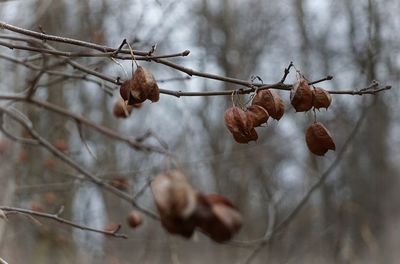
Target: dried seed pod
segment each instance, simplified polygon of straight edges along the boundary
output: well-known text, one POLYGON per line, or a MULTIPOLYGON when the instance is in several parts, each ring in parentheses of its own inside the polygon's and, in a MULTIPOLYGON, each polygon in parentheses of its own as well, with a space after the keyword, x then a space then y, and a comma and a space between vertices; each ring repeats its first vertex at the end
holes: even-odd
POLYGON ((313 92, 308 83, 305 79, 299 79, 291 91, 291 103, 297 112, 303 112, 307 111, 311 109, 313 105, 313 92))
POLYGON ((113 108, 113 113, 115 117, 120 118, 126 118, 130 116, 134 107, 131 105, 127 105, 127 102, 122 99, 119 99, 115 104, 113 108))
POLYGON ((329 132, 322 123, 318 122, 316 122, 309 126, 309 127, 306 132, 306 142, 309 149, 312 153, 319 156, 323 156, 328 150, 334 150, 336 149, 335 144, 329 132))
POLYGON ((252 102, 252 105, 258 105, 266 109, 269 114, 269 116, 277 120, 280 120, 284 113, 284 105, 282 100, 278 94, 273 90, 268 89, 266 90, 262 90, 258 92, 257 93, 254 98, 252 102))
POLYGON ((111 185, 116 188, 122 191, 128 191, 130 189, 130 185, 129 181, 126 177, 120 176, 114 176, 112 180, 110 181, 110 185, 111 185))
POLYGON ((64 139, 57 139, 54 144, 55 147, 60 151, 64 152, 68 151, 69 147, 67 143, 64 139))
POLYGON ((139 212, 135 211, 131 211, 128 216, 127 219, 128 224, 131 228, 135 228, 139 226, 143 223, 143 218, 141 214, 139 212))
POLYGON ((125 81, 124 81, 120 87, 120 96, 121 96, 124 101, 125 99, 125 101, 129 99, 129 96, 131 89, 132 91, 133 85, 132 79, 130 79, 125 81))
POLYGON ((232 133, 233 137, 237 143, 246 144, 250 142, 251 141, 257 141, 258 139, 258 135, 255 129, 253 127, 249 132, 248 136, 241 133, 232 133))
POLYGON ((235 206, 233 206, 231 202, 224 197, 216 194, 211 194, 207 195, 201 194, 198 197, 198 210, 196 216, 197 216, 196 220, 197 224, 202 231, 212 239, 217 242, 224 242, 229 240, 240 230, 242 223, 242 219, 241 215, 235 206))
POLYGON ((235 140, 239 143, 247 143, 251 141, 257 140, 258 136, 254 129, 252 121, 248 117, 244 111, 238 107, 231 107, 225 111, 224 116, 224 120, 226 125, 228 129, 232 134, 235 140))
POLYGON ((332 99, 331 95, 325 90, 321 88, 317 87, 314 90, 313 106, 318 109, 321 108, 326 108, 326 109, 330 106, 332 99))
POLYGON ((141 66, 138 66, 134 74, 131 87, 130 94, 128 101, 130 105, 144 102, 147 98, 153 102, 157 102, 159 99, 159 89, 155 79, 151 72, 147 70, 141 66))
POLYGON ((169 232, 173 234, 179 234, 188 238, 193 234, 195 227, 194 213, 195 213, 197 206, 197 193, 187 181, 185 176, 179 171, 175 170, 172 170, 158 175, 151 184, 151 188, 157 209, 160 215, 160 220, 164 228, 169 232))
POLYGON ((248 119, 250 119, 252 122, 254 127, 258 127, 267 122, 269 115, 268 111, 261 106, 257 105, 250 105, 252 106, 248 107, 246 112, 248 119))

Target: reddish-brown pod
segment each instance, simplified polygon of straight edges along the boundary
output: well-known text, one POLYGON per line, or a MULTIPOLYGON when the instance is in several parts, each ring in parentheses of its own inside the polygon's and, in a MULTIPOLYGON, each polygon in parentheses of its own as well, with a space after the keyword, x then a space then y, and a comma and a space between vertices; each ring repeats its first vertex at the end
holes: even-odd
POLYGON ((110 185, 111 185, 116 188, 122 191, 126 191, 130 189, 130 185, 129 181, 126 177, 120 176, 116 176, 111 180, 110 185))
POLYGON ((133 85, 132 79, 130 79, 125 81, 124 81, 120 87, 120 96, 121 96, 124 101, 125 99, 125 101, 129 99, 129 96, 131 89, 132 91, 133 85))
POLYGON ((113 111, 113 115, 118 118, 126 118, 130 116, 134 107, 132 105, 128 105, 127 102, 122 99, 120 99, 114 104, 113 111))
POLYGON ((141 214, 139 212, 135 211, 131 211, 128 215, 127 220, 128 224, 131 228, 135 228, 139 226, 143 223, 143 218, 141 214))
POLYGON ((224 242, 230 240, 240 229, 242 225, 242 216, 234 205, 228 200, 224 197, 216 194, 210 194, 206 195, 202 194, 198 196, 199 204, 197 218, 197 224, 202 231, 212 239, 217 242, 224 242))
POLYGON ((251 106, 247 108, 246 112, 248 119, 250 119, 252 122, 254 127, 256 127, 260 126, 265 123, 266 123, 269 118, 269 114, 267 110, 261 106, 257 105, 251 105, 251 106))
POLYGON ((160 220, 163 226, 169 233, 181 235, 188 238, 193 234, 195 227, 194 215, 197 207, 197 193, 189 183, 183 173, 177 170, 172 170, 162 173, 155 177, 151 184, 151 188, 156 206, 160 215, 160 220))
POLYGON ((44 211, 43 208, 42 204, 38 202, 33 201, 31 204, 31 210, 35 212, 39 212, 40 213, 44 211))
POLYGON ((314 154, 319 156, 323 156, 328 150, 335 150, 336 148, 335 144, 330 133, 327 129, 322 123, 318 122, 314 122, 313 124, 309 126, 306 132, 306 137, 305 135, 307 145, 310 151, 314 154))
POLYGON ((252 105, 258 105, 266 109, 269 114, 270 117, 277 120, 280 120, 284 113, 284 105, 283 101, 277 93, 273 90, 267 89, 268 90, 264 90, 258 91, 254 98, 253 97, 252 105))
POLYGON ((69 147, 67 143, 64 139, 57 139, 54 144, 55 147, 60 151, 64 152, 68 151, 69 147))
POLYGON ((234 106, 226 110, 224 114, 224 118, 225 124, 230 132, 231 132, 235 140, 239 143, 247 143, 251 141, 257 140, 258 136, 254 129, 252 121, 248 117, 245 111, 238 107, 234 106))
POLYGON ((159 99, 159 89, 155 79, 151 72, 141 66, 138 66, 133 76, 130 94, 128 101, 129 104, 135 104, 144 102, 147 98, 153 102, 157 102, 159 99))
POLYGON ((314 90, 313 106, 318 109, 322 108, 326 108, 326 109, 331 105, 332 99, 331 95, 325 90, 321 88, 317 87, 314 90))
POLYGON ((313 105, 313 92, 308 83, 305 79, 299 79, 291 91, 290 98, 291 96, 291 103, 297 112, 303 112, 307 111, 311 109, 313 105))

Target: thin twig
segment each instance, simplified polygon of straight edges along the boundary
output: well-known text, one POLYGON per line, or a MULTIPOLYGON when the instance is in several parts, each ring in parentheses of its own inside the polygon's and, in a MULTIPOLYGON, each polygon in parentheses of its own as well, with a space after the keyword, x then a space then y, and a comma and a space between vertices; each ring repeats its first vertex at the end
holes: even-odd
POLYGON ((0 210, 3 210, 7 216, 8 215, 14 212, 21 213, 26 215, 40 217, 50 219, 69 226, 83 230, 93 232, 100 233, 105 235, 114 237, 127 239, 128 237, 124 234, 118 233, 118 230, 109 231, 93 228, 83 225, 78 224, 69 220, 59 217, 60 213, 60 211, 56 214, 44 213, 26 209, 11 207, 4 206, 0 206, 0 210))

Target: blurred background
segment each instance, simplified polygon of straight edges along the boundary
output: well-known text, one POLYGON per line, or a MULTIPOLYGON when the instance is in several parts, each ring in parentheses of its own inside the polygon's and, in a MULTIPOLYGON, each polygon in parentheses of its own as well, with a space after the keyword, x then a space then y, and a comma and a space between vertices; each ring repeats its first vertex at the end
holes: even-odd
MULTIPOLYGON (((125 1, 87 0, 17 0, 0 2, 0 17, 2 21, 25 28, 84 40, 117 48, 125 37, 135 49, 148 51, 156 43, 156 54, 167 54, 191 50, 189 57, 170 59, 177 63, 201 71, 248 80, 258 75, 265 84, 279 81, 290 61, 310 80, 320 79, 329 74, 334 76, 333 81, 321 83, 321 87, 334 90, 354 90, 366 87, 375 79, 394 88, 379 94, 362 96, 334 95, 330 110, 317 112, 317 118, 331 131, 339 152, 361 116, 366 116, 343 156, 326 181, 312 196, 307 204, 278 238, 260 251, 251 263, 398 263, 400 239, 399 185, 400 159, 400 113, 398 84, 400 79, 400 49, 398 33, 400 29, 400 2, 396 0, 323 0, 319 1, 295 0, 270 1, 262 0, 190 0, 125 1)), ((10 263, 97 263, 112 264, 135 263, 242 263, 255 245, 251 241, 262 238, 271 219, 270 206, 274 206, 277 223, 285 217, 333 162, 338 152, 330 152, 323 158, 310 154, 304 140, 305 129, 314 119, 312 113, 296 113, 290 105, 289 92, 279 91, 285 102, 286 112, 280 122, 271 121, 259 131, 259 141, 244 145, 235 143, 223 122, 223 113, 231 104, 230 96, 206 97, 174 97, 162 94, 159 103, 146 103, 126 120, 116 119, 112 114, 112 107, 119 97, 117 89, 112 97, 104 93, 99 85, 75 79, 52 83, 52 76, 41 80, 37 96, 75 112, 126 135, 140 136, 150 130, 156 132, 177 158, 179 168, 183 170, 195 187, 205 192, 222 194, 237 205, 244 218, 243 227, 232 243, 217 244, 198 232, 189 240, 167 234, 156 221, 145 217, 144 225, 136 229, 127 227, 126 218, 131 209, 128 204, 88 182, 80 180, 76 172, 41 148, 19 145, 0 135, 0 205, 41 209, 46 212, 56 212, 61 205, 65 206, 63 217, 100 229, 110 224, 122 224, 121 231, 129 236, 127 240, 107 237, 78 230, 42 219, 40 225, 25 216, 12 215, 7 222, 0 220, 0 256, 10 263)), ((39 108, 16 102, 16 107, 27 115, 41 134, 51 142, 64 142, 72 158, 106 181, 121 177, 127 180, 126 191, 133 194, 141 189, 149 179, 168 167, 164 156, 136 151, 125 144, 111 140, 89 129, 83 129, 85 145, 74 122, 39 108)), ((195 77, 185 80, 185 74, 159 64, 140 62, 144 66, 152 70, 161 88, 186 91, 199 91, 237 89, 236 85, 195 77), (179 81, 163 81, 172 78, 179 81)), ((5 94, 24 91, 35 72, 0 57, 0 91, 5 94)), ((130 78, 131 66, 129 61, 121 62, 123 68, 107 58, 79 58, 78 61, 114 77, 130 78)), ((34 53, 0 47, 0 55, 24 59, 34 53)), ((143 206, 155 210, 150 191, 146 190, 137 202, 143 206)), ((72 51, 79 48, 57 44, 60 49, 72 51)), ((286 81, 293 84, 296 77, 293 70, 286 81)), ((11 33, 0 29, 1 34, 11 33)))

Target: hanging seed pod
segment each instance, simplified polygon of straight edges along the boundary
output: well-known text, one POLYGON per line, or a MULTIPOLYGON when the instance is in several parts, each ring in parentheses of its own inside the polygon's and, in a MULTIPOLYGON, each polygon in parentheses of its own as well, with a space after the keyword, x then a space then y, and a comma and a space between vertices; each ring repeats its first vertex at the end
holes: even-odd
POLYGON ((249 134, 245 135, 241 133, 232 133, 233 137, 237 143, 246 144, 250 142, 251 141, 257 141, 258 139, 258 135, 255 129, 253 128, 247 133, 249 134))
POLYGON ((332 99, 331 95, 325 90, 321 88, 317 87, 314 90, 314 95, 313 106, 317 109, 324 108, 328 109, 329 105, 330 106, 332 99))
POLYGON ((213 194, 205 195, 201 193, 198 197, 198 208, 196 222, 200 229, 208 236, 215 241, 221 243, 229 240, 240 230, 242 223, 242 216, 234 205, 228 200, 224 197, 219 195, 213 194))
POLYGON ((153 102, 157 102, 159 99, 159 89, 155 79, 151 72, 147 70, 141 66, 138 66, 134 74, 131 87, 132 87, 128 101, 128 104, 135 104, 144 102, 147 98, 153 102))
POLYGON ((257 93, 252 102, 252 105, 258 105, 264 108, 269 114, 269 116, 277 120, 280 120, 284 113, 284 105, 282 100, 278 94, 273 90, 268 89, 266 90, 262 90, 257 93))
POLYGON ((132 113, 133 107, 132 105, 127 105, 126 101, 122 100, 124 99, 119 99, 115 104, 113 108, 113 113, 115 117, 120 118, 127 118, 132 113))
POLYGON ((120 96, 121 96, 123 100, 127 101, 129 98, 130 91, 132 90, 133 86, 132 78, 128 80, 124 81, 120 87, 120 96))
POLYGON ((257 140, 258 136, 254 129, 252 121, 248 117, 244 111, 238 107, 234 106, 226 110, 224 114, 224 118, 225 124, 230 132, 231 132, 235 140, 239 143, 247 143, 251 141, 257 140))
POLYGON ((247 118, 251 120, 253 124, 254 127, 258 127, 267 122, 269 115, 268 111, 261 106, 257 105, 251 105, 251 106, 247 108, 246 115, 247 113, 247 118))
POLYGON ((128 224, 131 228, 135 228, 139 226, 143 223, 143 218, 141 214, 139 212, 135 211, 131 211, 128 216, 127 219, 128 224))
POLYGON ((157 209, 160 215, 160 220, 163 226, 169 233, 181 235, 188 238, 193 234, 195 227, 194 213, 195 213, 197 206, 197 193, 187 181, 185 176, 179 171, 175 170, 172 170, 158 175, 151 184, 151 188, 157 209))
POLYGON ((336 149, 335 144, 332 138, 330 133, 321 122, 316 122, 309 126, 309 127, 306 132, 306 142, 309 149, 312 153, 319 156, 323 156, 328 150, 332 150, 334 151, 336 149))
POLYGON ((291 91, 290 98, 291 96, 291 103, 297 112, 303 112, 307 111, 311 109, 313 105, 313 92, 308 83, 305 79, 299 79, 291 91))

